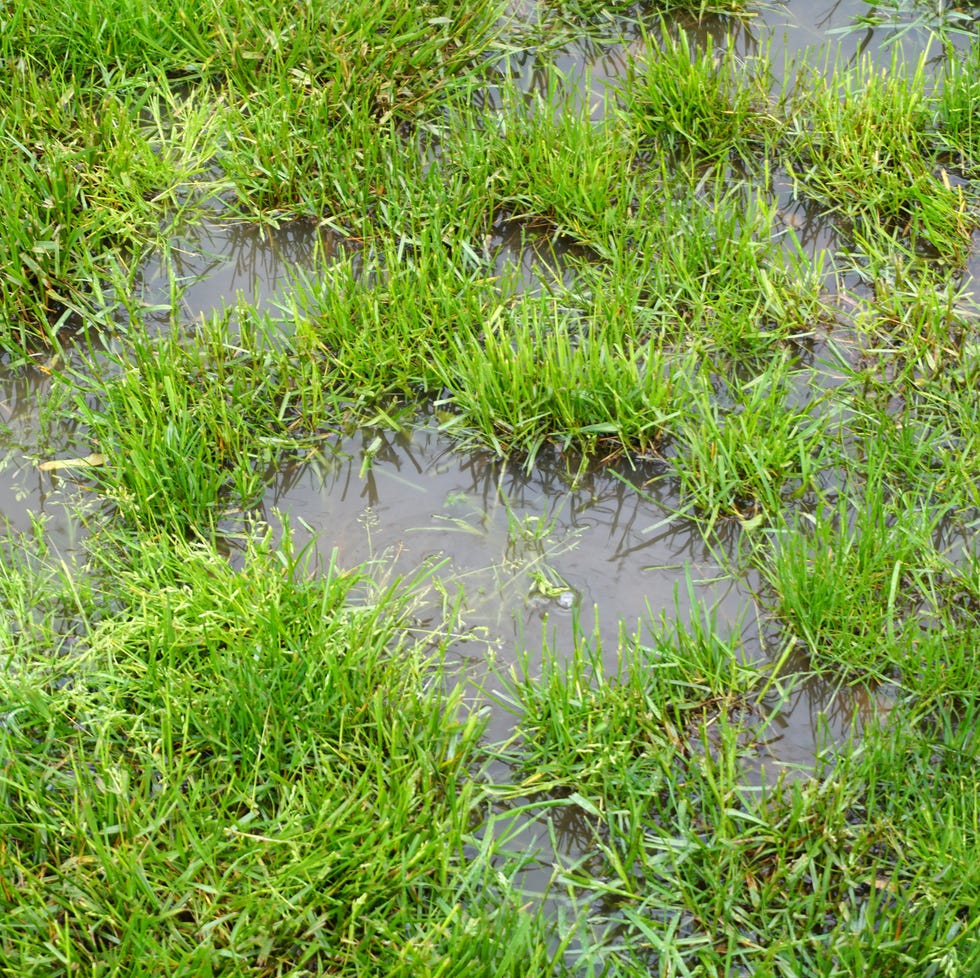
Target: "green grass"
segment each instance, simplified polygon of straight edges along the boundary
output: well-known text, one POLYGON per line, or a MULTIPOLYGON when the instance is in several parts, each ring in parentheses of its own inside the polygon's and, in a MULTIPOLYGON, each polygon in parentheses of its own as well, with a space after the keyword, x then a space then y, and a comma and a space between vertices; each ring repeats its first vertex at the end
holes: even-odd
POLYGON ((929 597, 931 539, 942 511, 934 501, 914 497, 892 503, 881 495, 882 486, 870 486, 853 512, 845 499, 830 511, 818 510, 812 532, 807 532, 806 521, 775 533, 774 552, 764 568, 775 595, 780 619, 790 624, 813 658, 813 668, 837 667, 843 674, 879 681, 902 680, 894 673, 899 659, 920 645, 919 602, 929 597))
POLYGON ((0 61, 14 68, 0 98, 2 201, 7 212, 22 215, 0 232, 0 311, 3 346, 23 348, 54 340, 70 314, 84 321, 102 312, 104 286, 117 270, 133 268, 188 204, 235 196, 252 219, 276 211, 322 216, 327 208, 334 223, 353 226, 365 220, 384 181, 370 169, 371 148, 386 130, 400 148, 393 126, 438 117, 451 97, 468 92, 484 73, 497 12, 492 5, 423 4, 299 5, 287 10, 276 4, 209 3, 192 16, 178 3, 146 11, 128 2, 80 4, 35 0, 10 17, 0 38, 0 61), (347 138, 352 130, 360 133, 368 159, 335 168, 338 151, 355 153, 347 138))
POLYGON ((769 92, 773 85, 770 62, 764 55, 745 62, 738 59, 732 49, 716 52, 709 36, 706 46, 693 49, 686 32, 659 42, 652 36, 646 36, 643 56, 633 63, 622 90, 623 109, 638 126, 642 135, 661 151, 696 165, 733 158, 750 164, 767 145, 773 144, 785 124, 769 108, 769 92))
POLYGON ((676 434, 673 442, 674 464, 681 484, 682 501, 696 508, 706 524, 708 533, 718 516, 735 516, 745 521, 780 513, 789 502, 816 488, 820 469, 830 464, 825 451, 832 442, 827 418, 817 406, 794 407, 787 403, 793 394, 793 376, 785 361, 775 361, 772 367, 747 381, 732 383, 717 391, 711 379, 701 376, 689 386, 681 415, 674 424, 676 434))
POLYGON ((55 681, 42 650, 8 659, 3 678, 5 767, 0 789, 0 896, 4 921, 0 934, 5 972, 121 974, 380 974, 429 974, 452 948, 447 974, 544 974, 549 959, 538 920, 510 899, 505 877, 463 851, 482 800, 470 770, 477 762, 481 721, 460 711, 460 694, 430 682, 439 635, 413 635, 406 622, 423 582, 373 582, 331 566, 317 574, 287 540, 277 548, 259 539, 237 571, 204 544, 142 542, 140 562, 119 561, 125 550, 100 552, 114 606, 60 662, 55 681))
POLYGON ((103 288, 125 257, 140 255, 163 236, 182 208, 180 190, 214 153, 216 134, 205 120, 202 103, 176 101, 155 77, 142 87, 110 86, 105 92, 79 84, 60 66, 52 66, 48 74, 15 71, 0 95, 0 166, 4 212, 19 215, 0 229, 0 340, 6 348, 53 341, 53 336, 68 317, 104 314, 103 288))
POLYGON ((34 0, 13 16, 3 35, 5 50, 43 67, 62 63, 79 81, 118 77, 134 79, 152 70, 176 79, 206 79, 228 84, 230 90, 243 95, 269 78, 281 80, 291 76, 297 88, 319 87, 330 93, 339 113, 360 101, 380 112, 410 111, 442 87, 454 84, 456 76, 482 54, 493 29, 496 9, 490 4, 464 5, 451 0, 412 5, 396 0, 373 4, 301 3, 287 8, 272 2, 247 3, 236 0, 209 0, 191 12, 181 4, 170 0, 149 10, 128 1, 70 3, 63 0, 34 0), (38 21, 47 25, 44 31, 35 30, 38 21))
POLYGON ((915 65, 904 65, 896 56, 888 69, 878 68, 865 58, 853 67, 835 67, 827 82, 815 72, 801 74, 801 90, 793 100, 789 163, 798 191, 817 200, 842 219, 844 231, 852 236, 860 249, 872 255, 906 249, 953 266, 962 264, 967 254, 970 231, 977 219, 966 212, 965 195, 936 172, 935 147, 930 131, 935 113, 935 99, 926 94, 926 55, 915 65))
POLYGON ((961 734, 938 771, 925 759, 933 736, 915 726, 885 746, 873 732, 865 749, 837 760, 832 774, 781 785, 756 796, 731 791, 732 738, 699 765, 691 765, 649 814, 645 799, 636 799, 597 823, 597 841, 607 862, 598 884, 575 872, 573 882, 605 894, 605 945, 592 957, 618 974, 730 974, 843 976, 864 973, 922 974, 971 973, 980 959, 975 937, 977 877, 968 866, 953 878, 943 852, 962 852, 976 841, 977 790, 963 747, 974 748, 961 734))
POLYGON ((618 807, 631 796, 656 797, 676 775, 676 767, 689 760, 698 728, 743 707, 759 675, 738 662, 737 644, 723 639, 717 632, 713 615, 686 626, 663 619, 632 635, 622 632, 614 659, 608 660, 597 635, 589 637, 577 630, 574 648, 561 656, 546 642, 539 667, 527 653, 496 695, 517 718, 514 743, 501 754, 516 766, 513 794, 573 796, 599 806, 618 807))
POLYGON ((223 516, 248 508, 262 496, 267 466, 322 442, 341 420, 337 397, 330 392, 330 363, 316 355, 316 339, 300 329, 287 344, 274 342, 267 322, 245 319, 234 335, 227 314, 202 323, 198 332, 188 339, 175 331, 159 339, 134 336, 126 355, 94 356, 78 386, 76 407, 105 463, 93 471, 94 478, 121 517, 135 526, 210 537, 223 516))
POLYGON ((458 340, 458 349, 446 370, 447 404, 456 412, 442 427, 465 435, 471 432, 502 454, 519 451, 532 461, 546 439, 593 450, 599 443, 624 444, 642 452, 657 447, 672 416, 677 376, 687 369, 682 362, 671 362, 658 351, 646 349, 627 338, 619 343, 614 333, 581 329, 564 318, 548 321, 536 307, 525 304, 516 317, 504 314, 481 335, 458 340))
POLYGON ((977 160, 980 155, 980 111, 977 106, 980 95, 977 71, 980 60, 980 51, 975 46, 967 55, 950 60, 938 104, 940 132, 945 148, 957 155, 953 165, 965 165, 972 174, 976 173, 977 160))
MULTIPOLYGON (((197 5, 31 0, 12 9, 0 29, 0 205, 0 349, 51 374, 34 439, 11 450, 12 459, 94 453, 98 464, 73 471, 88 541, 63 556, 52 549, 46 518, 3 538, 0 562, 0 973, 7 975, 797 975, 970 975, 980 969, 976 653, 980 632, 978 314, 966 275, 977 218, 977 43, 935 71, 926 56, 879 65, 807 52, 776 85, 775 40, 737 57, 725 16, 710 21, 710 45, 625 4, 553 3, 526 32, 490 3, 279 4, 216 0, 197 5), (604 641, 555 565, 555 520, 511 511, 492 599, 573 600, 571 631, 524 643, 486 701, 456 683, 445 661, 470 609, 444 568, 322 567, 248 518, 281 468, 321 454, 359 424, 370 424, 362 476, 387 431, 410 425, 421 404, 461 449, 476 447, 530 468, 554 448, 581 477, 591 463, 638 460, 728 574, 755 588, 763 655, 689 591, 690 619, 675 610, 604 641), (296 271, 276 310, 260 314, 246 304, 187 323, 173 262, 170 323, 150 329, 132 285, 146 255, 167 255, 175 226, 242 219, 268 228, 296 217, 334 232, 342 255, 296 271), (811 767, 773 778, 768 754, 807 680, 877 708, 849 742, 828 746, 811 767), (629 26, 628 67, 597 112, 553 66, 577 42, 609 46, 629 26), (505 227, 556 260, 553 277, 528 289, 494 251, 505 227), (790 230, 786 184, 834 234, 790 230), (509 711, 513 735, 488 744, 485 705, 509 711), (554 852, 517 851, 517 841, 540 829, 554 852), (536 69, 533 95, 517 80, 536 69)), ((687 5, 684 18, 750 12, 728 3, 687 5)), ((619 609, 598 608, 603 634, 619 609)))

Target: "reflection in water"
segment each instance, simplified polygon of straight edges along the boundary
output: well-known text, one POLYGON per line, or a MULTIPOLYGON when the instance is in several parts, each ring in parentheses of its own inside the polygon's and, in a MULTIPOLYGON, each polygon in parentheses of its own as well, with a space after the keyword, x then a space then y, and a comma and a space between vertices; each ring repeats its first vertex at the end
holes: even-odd
POLYGON ((553 234, 545 227, 538 233, 524 221, 502 220, 496 225, 488 243, 490 251, 494 256, 494 272, 500 281, 502 291, 510 295, 540 295, 554 285, 571 288, 575 281, 569 258, 586 256, 585 250, 575 242, 553 234))
POLYGON ((340 256, 342 248, 336 236, 310 222, 294 221, 273 228, 233 222, 207 223, 188 227, 172 241, 165 254, 155 255, 145 264, 136 280, 135 295, 143 307, 145 320, 150 327, 167 328, 173 322, 193 322, 242 301, 259 310, 274 308, 279 297, 289 290, 296 269, 311 269, 318 263, 340 256))
POLYGON ((79 520, 71 515, 72 509, 78 505, 80 492, 75 481, 77 473, 43 472, 37 463, 56 458, 84 457, 92 449, 76 430, 76 425, 65 405, 52 395, 51 377, 46 370, 28 367, 13 373, 0 371, 0 524, 4 529, 19 534, 28 532, 35 520, 44 519, 54 546, 62 552, 72 549, 80 532, 79 520))
MULTIPOLYGON (((870 3, 865 0, 835 0, 829 3, 815 4, 809 0, 790 0, 784 5, 764 5, 760 11, 760 17, 789 59, 801 55, 806 49, 827 48, 832 44, 841 65, 854 64, 860 57, 869 56, 878 66, 887 67, 897 52, 905 61, 914 63, 923 51, 930 50, 935 56, 937 75, 946 54, 935 42, 936 33, 948 41, 953 50, 967 50, 975 35, 976 20, 964 15, 954 4, 934 3, 870 3)), ((779 59, 774 59, 774 67, 779 68, 779 59)))

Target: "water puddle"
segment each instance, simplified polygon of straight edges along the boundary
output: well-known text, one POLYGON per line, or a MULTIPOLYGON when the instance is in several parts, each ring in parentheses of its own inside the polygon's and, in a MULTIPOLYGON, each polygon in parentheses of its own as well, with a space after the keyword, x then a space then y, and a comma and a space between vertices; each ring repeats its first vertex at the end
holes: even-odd
POLYGON ((338 258, 344 253, 344 246, 335 235, 307 221, 285 222, 278 226, 257 227, 251 224, 214 221, 190 225, 172 239, 166 254, 154 254, 137 272, 133 296, 149 329, 169 329, 174 322, 191 323, 242 303, 259 312, 275 312, 277 304, 290 289, 297 271, 311 270, 316 264, 338 258))
POLYGON ((276 475, 265 498, 266 518, 274 522, 276 510, 302 517, 324 562, 336 548, 342 565, 349 566, 384 556, 406 570, 433 561, 445 562, 438 575, 464 589, 463 620, 471 638, 455 647, 477 681, 484 681, 487 666, 507 673, 523 648, 539 649, 543 633, 554 650, 571 647, 576 618, 590 634, 597 622, 609 666, 614 664, 620 622, 631 630, 652 616, 686 619, 705 608, 714 608, 720 626, 741 635, 747 659, 761 658, 750 583, 729 578, 690 522, 673 522, 667 507, 677 500, 651 501, 634 489, 645 477, 641 471, 600 469, 582 474, 571 474, 560 459, 542 460, 531 472, 482 453, 462 452, 432 424, 399 433, 363 431, 341 441, 322 460, 276 475))

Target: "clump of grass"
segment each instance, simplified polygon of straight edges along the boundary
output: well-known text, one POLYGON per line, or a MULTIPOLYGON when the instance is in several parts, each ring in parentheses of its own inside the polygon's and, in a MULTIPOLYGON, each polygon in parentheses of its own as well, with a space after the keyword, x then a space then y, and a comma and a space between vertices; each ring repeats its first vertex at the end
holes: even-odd
POLYGON ((757 676, 752 669, 740 664, 735 644, 722 638, 710 613, 686 626, 665 620, 648 625, 648 633, 621 634, 615 658, 608 661, 597 635, 589 639, 576 629, 574 646, 561 652, 545 644, 539 673, 525 653, 519 674, 511 675, 503 692, 497 694, 518 717, 512 746, 504 753, 515 766, 518 779, 512 790, 518 794, 560 793, 585 798, 592 804, 616 809, 631 795, 652 799, 677 777, 678 769, 691 759, 692 739, 698 727, 741 707, 757 676))
POLYGON ((774 205, 742 184, 728 185, 720 178, 692 188, 663 172, 656 180, 648 173, 643 192, 625 226, 596 249, 600 261, 576 263, 577 280, 571 290, 590 315, 604 323, 627 321, 637 335, 653 338, 658 346, 709 355, 721 369, 729 370, 746 359, 769 355, 809 335, 824 313, 821 297, 822 271, 819 262, 811 262, 799 250, 773 239, 774 205))
POLYGON ((87 377, 78 376, 78 409, 99 452, 106 457, 106 464, 95 472, 98 483, 123 517, 135 526, 209 535, 226 511, 248 507, 262 495, 266 467, 275 459, 325 437, 324 425, 340 418, 336 399, 330 395, 329 364, 309 347, 307 335, 300 331, 293 344, 272 342, 267 322, 245 319, 233 338, 227 314, 205 322, 196 336, 185 338, 175 331, 157 341, 134 334, 127 352, 98 359, 89 365, 87 377))
POLYGON ((114 75, 131 77, 147 71, 152 65, 166 75, 187 75, 200 71, 212 53, 193 43, 195 22, 176 0, 166 0, 150 9, 126 0, 72 4, 61 0, 31 0, 21 6, 6 26, 3 39, 5 50, 22 61, 37 66, 42 72, 56 65, 63 65, 72 76, 83 82, 114 75), (45 23, 45 31, 37 30, 38 23, 45 23))
POLYGON ((967 214, 963 194, 937 174, 932 135, 933 106, 925 91, 926 58, 922 56, 910 74, 896 57, 887 71, 876 68, 868 58, 847 69, 836 67, 828 82, 813 71, 805 79, 806 90, 791 107, 796 119, 789 152, 789 166, 799 191, 820 201, 832 213, 839 213, 849 226, 848 230, 870 255, 908 250, 953 265, 961 265, 967 256, 973 219, 967 214))
POLYGON ((111 187, 123 167, 113 149, 127 157, 132 151, 134 132, 127 113, 110 97, 97 112, 105 126, 103 143, 95 113, 75 104, 66 107, 57 103, 57 77, 49 88, 33 77, 14 71, 13 84, 0 95, 0 198, 6 213, 19 215, 17 220, 4 222, 0 235, 0 303, 4 326, 1 339, 5 348, 30 346, 31 341, 47 339, 71 311, 80 309, 85 294, 97 288, 100 266, 109 252, 138 236, 147 216, 145 208, 135 208, 122 187, 111 187))
POLYGON ((448 172, 465 171, 470 194, 476 186, 482 197, 513 219, 536 223, 585 246, 594 247, 614 238, 626 224, 638 190, 635 181, 635 146, 618 127, 593 124, 588 105, 566 105, 561 98, 559 74, 553 71, 548 75, 548 90, 529 101, 514 82, 501 85, 500 110, 490 117, 476 117, 469 108, 453 118, 444 146, 444 159, 448 172))
POLYGON ((0 38, 0 63, 11 66, 10 83, 0 95, 0 203, 23 218, 0 231, 0 343, 18 350, 37 342, 52 342, 69 317, 107 319, 102 298, 105 282, 118 269, 135 265, 188 205, 235 190, 241 210, 252 218, 276 210, 328 218, 335 226, 356 225, 359 230, 386 205, 385 187, 406 179, 394 161, 419 160, 399 124, 421 117, 438 118, 451 98, 469 94, 482 74, 496 28, 496 6, 454 2, 305 5, 285 10, 279 4, 213 0, 189 15, 182 5, 167 3, 152 12, 130 2, 68 4, 35 0, 12 17, 0 38))
POLYGON ((977 841, 976 699, 931 701, 925 710, 898 705, 888 721, 865 730, 861 742, 826 751, 813 772, 755 790, 745 785, 743 765, 747 727, 737 709, 748 687, 731 675, 735 658, 712 624, 706 623, 694 648, 673 635, 654 658, 630 659, 627 676, 619 658, 614 680, 596 652, 577 648, 564 668, 546 657, 541 677, 515 677, 512 689, 521 737, 516 754, 524 780, 513 789, 526 799, 522 811, 533 810, 536 791, 551 792, 548 804, 556 822, 568 810, 578 813, 576 851, 589 855, 562 867, 569 897, 587 909, 591 938, 581 946, 579 966, 627 975, 707 973, 818 974, 840 978, 866 970, 915 969, 937 975, 951 969, 969 974, 980 962, 980 947, 974 939, 980 879, 969 856, 977 841))
POLYGON ((969 300, 955 284, 948 282, 933 286, 930 282, 920 283, 911 278, 891 280, 876 278, 872 283, 871 295, 859 303, 852 318, 853 327, 867 339, 869 347, 864 354, 870 359, 877 353, 893 347, 904 350, 904 360, 919 361, 924 369, 931 359, 937 367, 940 362, 956 355, 970 330, 969 313, 969 300))
POLYGON ((580 965, 636 976, 652 973, 807 973, 843 976, 868 968, 891 968, 911 959, 939 974, 943 965, 973 966, 979 952, 972 939, 977 873, 951 874, 942 849, 920 850, 936 838, 929 825, 947 825, 953 860, 963 860, 975 839, 976 785, 968 773, 976 733, 969 725, 950 732, 950 749, 938 771, 929 721, 911 720, 898 738, 877 727, 860 747, 829 754, 814 774, 758 790, 745 787, 741 761, 748 729, 737 713, 753 676, 747 669, 735 674, 733 650, 707 622, 694 643, 679 641, 680 630, 653 644, 659 654, 617 660, 615 676, 602 666, 598 652, 576 649, 564 668, 546 657, 541 677, 517 676, 511 692, 519 718, 516 754, 524 779, 512 789, 523 797, 550 791, 552 810, 575 807, 580 832, 593 832, 575 848, 590 855, 561 871, 570 894, 588 908, 593 937, 580 948, 580 965), (922 810, 923 821, 907 818, 908 810, 922 810), (930 799, 920 806, 913 800, 924 791, 930 799))
POLYGON ((860 973, 971 973, 980 961, 980 947, 973 937, 980 880, 968 852, 976 843, 977 787, 970 770, 974 731, 959 730, 937 765, 933 737, 921 724, 912 723, 901 733, 870 731, 865 746, 829 756, 814 776, 783 783, 758 794, 737 787, 732 763, 733 739, 671 784, 651 814, 647 797, 636 797, 604 820, 595 840, 607 869, 592 876, 572 869, 568 883, 603 899, 592 926, 608 935, 582 954, 589 963, 632 978, 650 974, 817 974, 837 978, 860 973))
POLYGON ((398 0, 385 0, 380 4, 333 4, 305 11, 305 48, 268 53, 262 40, 254 41, 262 51, 253 55, 262 64, 257 85, 254 62, 245 60, 226 83, 228 106, 221 119, 228 138, 219 162, 237 193, 237 206, 248 215, 271 209, 313 216, 371 237, 372 223, 445 196, 445 189, 426 179, 422 151, 413 138, 415 122, 426 131, 442 128, 450 105, 466 104, 489 72, 490 50, 496 35, 496 4, 465 5, 449 0, 410 6, 398 0))
POLYGON ((769 92, 773 84, 768 60, 763 56, 739 63, 732 48, 716 53, 709 34, 707 45, 694 48, 684 31, 673 37, 665 33, 663 42, 648 34, 642 56, 633 62, 620 94, 629 125, 634 125, 643 136, 651 138, 656 149, 697 165, 737 158, 748 163, 778 138, 782 125, 769 108, 769 92))
POLYGON ((794 375, 785 359, 776 362, 751 380, 730 382, 727 389, 732 402, 727 406, 713 384, 701 374, 694 379, 681 399, 683 406, 673 424, 671 462, 680 480, 682 494, 706 521, 707 534, 719 516, 736 516, 746 521, 762 514, 771 519, 781 513, 788 500, 816 488, 820 470, 828 464, 824 451, 827 446, 827 417, 814 406, 792 407, 787 402, 793 394, 794 375))
POLYGON ((937 105, 938 127, 943 147, 957 156, 953 162, 974 176, 980 168, 980 49, 975 44, 970 51, 964 55, 950 57, 937 105))
POLYGON ((482 848, 488 860, 463 858, 481 795, 469 773, 477 758, 481 722, 462 713, 459 691, 446 693, 429 675, 434 636, 413 637, 405 626, 420 582, 364 589, 367 581, 329 566, 313 577, 302 554, 261 540, 250 546, 238 571, 206 546, 160 540, 96 553, 111 581, 112 613, 85 635, 71 659, 62 659, 63 681, 40 688, 29 670, 0 672, 5 714, 0 736, 6 761, 0 792, 0 905, 4 918, 0 946, 6 966, 23 971, 201 975, 232 969, 240 975, 319 973, 418 975, 452 961, 448 974, 517 974, 551 975, 553 964, 540 917, 519 909, 508 895, 507 865, 491 870, 492 842, 482 848))
POLYGON ((446 93, 480 72, 482 60, 496 34, 497 8, 495 2, 462 3, 457 0, 438 0, 410 5, 398 0, 383 0, 379 3, 328 3, 286 12, 276 3, 233 3, 218 3, 214 18, 222 49, 216 61, 243 96, 252 88, 255 71, 284 80, 291 77, 296 88, 325 92, 334 109, 336 123, 356 114, 358 106, 369 108, 376 116, 410 118, 445 99, 446 93), (239 22, 232 31, 226 29, 230 14, 239 22))
MULTIPOLYGON (((942 93, 926 95, 924 60, 879 74, 864 63, 819 77, 770 112, 768 52, 748 64, 681 39, 652 46, 623 89, 621 109, 596 122, 588 105, 565 106, 557 72, 531 100, 508 81, 483 94, 496 8, 446 2, 301 5, 218 0, 187 6, 30 0, 4 20, 0 61, 12 77, 0 97, 0 203, 24 219, 0 232, 0 302, 7 349, 48 340, 68 313, 89 313, 110 270, 128 265, 198 196, 234 195, 233 211, 263 220, 300 212, 361 237, 362 250, 298 286, 281 321, 221 317, 152 341, 138 325, 72 375, 79 413, 107 464, 91 471, 124 520, 104 523, 85 567, 47 557, 42 532, 8 541, 0 562, 0 838, 0 958, 17 973, 532 975, 561 973, 566 942, 512 891, 518 864, 499 853, 492 823, 473 836, 492 794, 586 813, 594 851, 563 875, 603 933, 580 951, 594 973, 973 973, 977 968, 976 652, 980 628, 980 563, 972 546, 980 458, 979 349, 959 295, 921 273, 922 257, 962 263, 973 218, 940 168, 976 164, 975 52, 949 70, 942 93), (413 618, 412 590, 305 564, 289 543, 249 542, 236 570, 209 545, 223 516, 260 499, 267 471, 328 438, 341 419, 398 397, 440 399, 446 430, 532 462, 547 442, 579 450, 660 452, 669 440, 686 502, 708 535, 721 515, 766 515, 770 527, 752 536, 753 559, 777 623, 827 682, 895 683, 893 716, 812 776, 753 797, 741 766, 759 724, 748 701, 758 678, 710 615, 622 637, 614 656, 577 632, 569 651, 547 646, 539 676, 526 652, 506 691, 519 736, 492 752, 512 765, 520 783, 482 787, 481 729, 438 668, 446 636, 413 618), (876 295, 850 319, 861 359, 818 406, 795 403, 793 355, 822 313, 820 263, 774 239, 775 203, 732 179, 736 165, 785 151, 799 191, 841 216, 876 295), (485 240, 503 216, 581 248, 544 296, 505 295, 485 240), (841 476, 816 509, 781 518, 791 501, 841 476)), ((550 558, 552 523, 511 516, 504 557, 545 596, 572 596, 550 558)), ((587 2, 562 9, 591 21, 600 10, 587 2)))
MULTIPOLYGON (((500 453, 523 452, 530 462, 547 440, 590 450, 603 441, 616 450, 648 451, 657 447, 674 413, 672 390, 693 364, 692 354, 711 353, 721 360, 768 352, 810 331, 821 311, 819 270, 803 270, 801 260, 771 240, 771 207, 756 198, 747 199, 743 189, 722 187, 663 196, 675 183, 667 174, 640 187, 627 179, 622 194, 638 196, 628 208, 601 195, 614 213, 600 215, 588 180, 578 198, 556 203, 561 189, 542 185, 526 164, 506 170, 482 207, 471 202, 454 214, 449 204, 465 191, 457 165, 468 148, 456 146, 448 175, 453 196, 439 200, 440 188, 424 177, 435 199, 422 214, 405 187, 396 191, 405 208, 381 205, 381 219, 400 238, 307 279, 294 297, 292 317, 321 342, 321 355, 331 361, 333 384, 354 399, 367 401, 389 392, 435 394, 456 417, 449 424, 458 434, 477 437, 500 453), (531 206, 535 215, 593 245, 589 258, 575 262, 573 282, 544 296, 507 298, 488 275, 489 257, 476 239, 482 221, 490 221, 494 206, 531 206)), ((516 134, 535 136, 525 149, 536 154, 556 124, 538 116, 529 130, 522 112, 516 134)), ((569 131, 585 134, 581 117, 569 131)), ((500 139, 509 139, 505 112, 500 139)), ((491 155, 495 167, 506 157, 491 155)), ((596 148, 590 136, 582 145, 596 148)))
POLYGON ((19 219, 5 223, 0 232, 0 344, 8 350, 55 342, 58 330, 72 314, 82 319, 105 317, 103 287, 113 269, 125 268, 165 234, 169 223, 161 214, 164 204, 171 209, 170 217, 175 219, 182 205, 177 192, 214 152, 214 132, 209 130, 202 105, 190 99, 178 105, 170 96, 117 83, 100 90, 83 86, 57 65, 43 75, 23 67, 12 72, 0 95, 0 204, 19 219))
POLYGON ((354 106, 341 126, 336 121, 337 106, 326 92, 297 87, 288 77, 249 96, 248 107, 228 109, 227 142, 220 160, 223 172, 235 192, 234 208, 246 218, 277 213, 299 214, 328 220, 334 227, 367 236, 393 180, 406 179, 405 171, 418 171, 418 163, 392 125, 379 126, 366 106, 354 106))
POLYGON ((657 447, 672 416, 675 384, 692 365, 678 358, 671 361, 654 347, 638 344, 612 330, 580 329, 573 318, 554 314, 549 304, 525 302, 511 312, 504 310, 483 332, 460 335, 452 355, 443 361, 444 381, 449 396, 445 403, 455 414, 443 427, 461 434, 474 432, 500 454, 524 453, 530 465, 546 440, 588 451, 604 440, 633 451, 645 452, 657 447))
MULTIPOLYGON (((948 284, 934 287, 928 283, 888 282, 877 280, 873 296, 860 302, 851 322, 860 336, 860 365, 853 370, 851 385, 858 414, 851 427, 864 433, 868 427, 860 420, 868 404, 874 424, 883 424, 886 431, 892 427, 888 419, 879 420, 880 411, 900 419, 904 413, 912 430, 918 430, 922 447, 943 446, 943 451, 931 447, 934 457, 924 466, 917 461, 907 464, 898 456, 892 463, 912 480, 926 476, 942 453, 948 455, 963 431, 954 436, 950 422, 962 407, 969 411, 967 388, 972 390, 977 368, 970 301, 955 286, 948 284)), ((914 450, 906 459, 926 460, 928 456, 914 450)))
MULTIPOLYGON (((810 529, 803 520, 776 532, 771 554, 762 560, 762 572, 773 594, 774 608, 779 617, 805 645, 814 671, 835 670, 851 682, 897 682, 914 692, 916 671, 909 665, 919 653, 931 605, 932 579, 946 564, 935 548, 934 537, 944 509, 934 497, 913 495, 889 499, 879 478, 871 476, 868 484, 854 501, 843 494, 835 505, 819 505, 810 529)), ((880 454, 871 471, 880 465, 880 454)))
POLYGON ((899 422, 910 434, 906 440, 916 439, 917 445, 909 449, 906 458, 919 461, 914 467, 894 451, 896 477, 932 486, 949 500, 950 504, 963 514, 980 504, 978 448, 980 444, 980 406, 975 395, 977 379, 980 375, 980 349, 973 340, 963 345, 958 355, 941 361, 932 360, 926 364, 929 372, 903 392, 906 399, 905 413, 899 422))
POLYGON ((314 276, 305 276, 291 296, 289 319, 299 323, 313 350, 330 366, 330 388, 360 403, 370 403, 387 394, 415 395, 439 392, 443 381, 443 361, 452 355, 457 337, 477 333, 505 302, 463 234, 457 238, 434 224, 420 230, 419 238, 383 242, 376 251, 337 263, 314 276))

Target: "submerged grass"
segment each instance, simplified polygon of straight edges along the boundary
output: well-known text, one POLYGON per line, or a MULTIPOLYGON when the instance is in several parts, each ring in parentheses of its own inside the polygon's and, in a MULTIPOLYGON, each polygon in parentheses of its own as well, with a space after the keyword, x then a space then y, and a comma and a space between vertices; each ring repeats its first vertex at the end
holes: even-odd
MULTIPOLYGON (((882 974, 971 974, 980 960, 980 947, 975 939, 977 878, 970 868, 952 876, 943 854, 976 842, 977 788, 961 745, 974 746, 961 734, 938 770, 926 759, 933 736, 916 724, 898 737, 870 732, 867 745, 811 779, 782 784, 759 795, 731 790, 732 739, 670 784, 670 791, 648 812, 646 798, 624 806, 599 823, 607 865, 605 881, 607 944, 591 958, 617 974, 729 974, 845 976, 871 972, 882 974), (939 841, 951 848, 920 849, 926 837, 939 841), (914 808, 915 819, 902 814, 914 808)), ((591 885, 577 873, 574 882, 591 885)))

